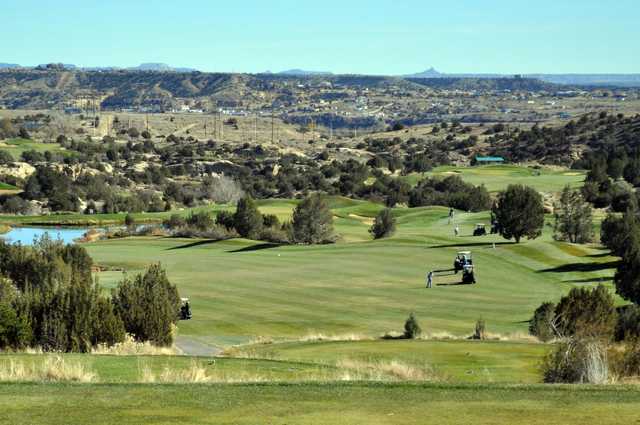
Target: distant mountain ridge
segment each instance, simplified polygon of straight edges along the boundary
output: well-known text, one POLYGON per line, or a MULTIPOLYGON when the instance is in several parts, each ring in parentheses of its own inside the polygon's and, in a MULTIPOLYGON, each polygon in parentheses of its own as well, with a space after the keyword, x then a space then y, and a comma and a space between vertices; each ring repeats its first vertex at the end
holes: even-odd
MULTIPOLYGON (((523 78, 540 80, 544 82, 556 84, 578 86, 607 86, 630 87, 640 87, 640 73, 618 74, 609 73, 605 74, 576 74, 539 73, 535 74, 523 74, 519 76, 523 78)), ((15 69, 22 68, 29 69, 38 68, 42 69, 51 66, 71 70, 94 71, 115 71, 119 70, 153 72, 176 72, 180 73, 199 72, 196 68, 184 67, 174 67, 165 63, 155 62, 150 62, 131 67, 100 66, 96 67, 82 67, 72 64, 43 64, 36 67, 24 66, 12 63, 0 63, 0 69, 15 69)), ((438 71, 433 66, 424 71, 400 76, 400 78, 413 79, 435 79, 439 78, 450 79, 454 78, 463 79, 498 79, 513 78, 515 75, 495 73, 443 73, 438 71)), ((294 77, 325 77, 342 75, 327 71, 317 71, 294 68, 274 73, 266 71, 261 74, 267 74, 294 77)))
POLYGON ((143 63, 137 66, 131 67, 102 66, 92 67, 80 67, 74 64, 55 64, 57 63, 49 64, 41 64, 34 67, 28 66, 22 66, 18 64, 6 63, 0 63, 0 69, 6 69, 21 68, 30 69, 39 68, 41 69, 54 66, 55 67, 61 67, 68 70, 100 71, 124 70, 135 71, 173 72, 195 72, 197 69, 185 67, 173 67, 164 63, 143 63))
POLYGON ((334 75, 334 74, 330 72, 320 71, 312 71, 300 69, 288 69, 290 70, 285 70, 277 73, 278 75, 297 76, 325 76, 334 75))
MULTIPOLYGON (((519 76, 523 78, 535 79, 550 83, 566 85, 591 86, 619 86, 640 87, 640 73, 636 74, 553 74, 539 73, 537 74, 523 74, 519 76)), ((494 79, 513 78, 514 75, 494 73, 441 73, 432 67, 424 71, 414 74, 402 75, 403 78, 417 79, 424 78, 451 78, 474 79, 494 79)))
POLYGON ((149 71, 168 72, 193 72, 198 70, 193 68, 183 67, 173 67, 164 63, 143 63, 135 67, 130 67, 125 69, 130 70, 149 71))

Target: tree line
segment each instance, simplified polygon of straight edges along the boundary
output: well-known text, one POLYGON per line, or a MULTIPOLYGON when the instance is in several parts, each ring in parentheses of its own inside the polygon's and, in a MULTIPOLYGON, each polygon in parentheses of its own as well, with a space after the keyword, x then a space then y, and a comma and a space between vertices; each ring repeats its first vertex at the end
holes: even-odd
POLYGON ((77 245, 68 245, 43 237, 30 246, 13 245, 0 241, 0 349, 21 349, 27 347, 39 347, 46 351, 87 352, 99 344, 110 346, 123 341, 127 332, 139 341, 149 341, 158 346, 170 345, 173 341, 172 329, 179 316, 180 300, 176 287, 170 283, 165 272, 159 264, 152 265, 144 272, 132 277, 126 276, 108 296, 92 278, 93 262, 84 248, 77 245))

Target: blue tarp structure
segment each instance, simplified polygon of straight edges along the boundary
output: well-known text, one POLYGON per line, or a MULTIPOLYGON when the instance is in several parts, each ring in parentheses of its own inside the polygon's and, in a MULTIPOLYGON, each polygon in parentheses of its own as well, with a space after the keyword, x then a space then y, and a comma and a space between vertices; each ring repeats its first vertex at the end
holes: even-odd
POLYGON ((498 156, 476 156, 475 158, 475 162, 479 164, 495 164, 504 163, 505 161, 504 157, 498 156))

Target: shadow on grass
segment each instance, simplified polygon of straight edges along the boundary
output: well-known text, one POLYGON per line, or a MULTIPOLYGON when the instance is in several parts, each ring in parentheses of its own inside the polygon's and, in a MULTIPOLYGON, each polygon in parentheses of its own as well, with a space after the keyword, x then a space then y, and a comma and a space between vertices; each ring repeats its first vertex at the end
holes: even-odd
POLYGON ((614 255, 609 251, 607 251, 602 253, 596 254, 591 254, 586 256, 586 257, 591 258, 602 258, 612 256, 614 255))
POLYGON ((512 245, 516 242, 506 241, 502 242, 482 242, 462 243, 454 244, 436 245, 428 247, 430 249, 440 248, 444 248, 461 247, 461 248, 468 247, 476 247, 491 246, 495 243, 496 246, 503 245, 512 245))
POLYGON ((443 287, 452 286, 468 286, 473 284, 460 282, 456 282, 454 283, 440 283, 435 285, 438 286, 445 286, 443 287))
POLYGON ((610 281, 613 281, 613 276, 608 277, 588 278, 582 279, 564 280, 563 283, 602 283, 610 281))
POLYGON ((282 244, 274 243, 259 243, 261 244, 257 244, 237 249, 228 251, 226 252, 231 253, 237 253, 257 251, 267 249, 276 248, 282 246, 282 244))
POLYGON ((571 263, 562 265, 557 267, 545 269, 538 271, 541 273, 547 273, 551 272, 556 273, 581 272, 592 272, 599 271, 616 268, 621 261, 617 260, 615 261, 606 262, 598 263, 571 263))
POLYGON ((212 244, 220 242, 223 242, 220 240, 200 240, 192 242, 186 244, 172 247, 166 249, 169 250, 186 249, 198 246, 212 244))

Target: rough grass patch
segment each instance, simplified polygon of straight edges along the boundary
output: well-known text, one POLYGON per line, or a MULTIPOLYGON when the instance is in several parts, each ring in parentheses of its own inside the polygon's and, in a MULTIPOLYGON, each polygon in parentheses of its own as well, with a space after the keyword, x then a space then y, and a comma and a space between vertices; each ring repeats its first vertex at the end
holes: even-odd
POLYGON ((348 359, 341 359, 336 364, 337 368, 344 369, 342 380, 363 380, 386 381, 435 381, 439 380, 432 368, 426 365, 422 367, 407 364, 398 360, 382 361, 367 361, 348 359))
POLYGON ((149 341, 141 342, 136 341, 131 335, 127 335, 124 342, 109 346, 101 344, 93 348, 91 354, 102 355, 172 355, 180 354, 175 346, 169 347, 159 347, 152 344, 149 341))
POLYGON ((42 362, 26 362, 22 360, 11 359, 0 362, 0 381, 19 382, 77 382, 88 383, 96 381, 96 374, 88 368, 85 364, 78 362, 73 362, 65 359, 59 355, 47 355, 42 362))

